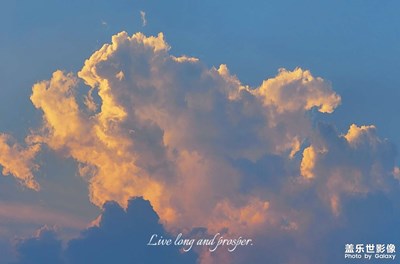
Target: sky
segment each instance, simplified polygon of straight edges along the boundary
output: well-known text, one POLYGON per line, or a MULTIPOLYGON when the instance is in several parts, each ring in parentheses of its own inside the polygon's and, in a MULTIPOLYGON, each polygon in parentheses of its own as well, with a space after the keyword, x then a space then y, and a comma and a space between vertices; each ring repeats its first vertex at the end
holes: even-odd
MULTIPOLYGON (((246 3, 227 1, 70 0, 3 0, 0 5, 0 78, 1 82, 0 115, 0 263, 164 263, 364 263, 344 258, 346 244, 370 244, 399 245, 400 197, 398 147, 400 143, 400 127, 397 117, 399 110, 400 22, 398 1, 353 0, 349 1, 253 1, 246 3), (151 234, 173 239, 180 233, 189 238, 211 238, 218 233, 227 238, 250 237, 254 243, 231 252, 224 246, 211 253, 205 246, 198 246, 186 253, 178 246, 147 246, 151 234)), ((386 264, 391 260, 375 260, 386 264)))

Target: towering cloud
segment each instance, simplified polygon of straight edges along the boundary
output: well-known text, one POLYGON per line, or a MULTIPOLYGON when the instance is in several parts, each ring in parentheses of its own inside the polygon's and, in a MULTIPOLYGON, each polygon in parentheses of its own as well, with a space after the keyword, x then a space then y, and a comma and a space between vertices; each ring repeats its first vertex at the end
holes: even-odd
POLYGON ((223 223, 233 228, 266 222, 265 213, 268 207, 268 201, 250 193, 240 193, 240 183, 246 175, 241 175, 234 166, 235 160, 241 158, 256 161, 268 153, 293 157, 300 149, 301 142, 312 132, 311 123, 305 112, 315 107, 322 112, 331 112, 340 103, 340 97, 333 92, 329 84, 319 78, 314 78, 309 72, 298 69, 292 72, 281 70, 276 78, 267 80, 259 87, 255 89, 242 85, 236 77, 231 75, 224 64, 218 69, 207 69, 198 59, 186 57, 175 57, 169 54, 169 47, 160 33, 157 37, 147 37, 139 33, 131 37, 124 32, 113 36, 112 44, 106 44, 86 61, 78 76, 57 71, 49 81, 44 81, 34 85, 31 99, 35 107, 42 110, 44 122, 42 129, 29 136, 30 143, 43 143, 74 158, 81 164, 80 171, 82 175, 89 178, 91 200, 100 207, 106 200, 115 200, 125 205, 130 196, 143 196, 152 201, 161 218, 169 224, 182 227, 203 226, 220 228, 220 219, 232 219, 223 223), (91 87, 83 101, 78 99, 79 79, 91 87), (244 212, 261 211, 261 216, 254 221, 241 216, 244 212))
MULTIPOLYGON (((320 228, 326 234, 335 228, 332 220, 340 219, 351 201, 358 198, 371 197, 382 192, 384 197, 391 197, 397 187, 393 175, 396 152, 392 144, 378 137, 373 126, 351 126, 346 135, 342 135, 331 125, 314 122, 313 111, 332 113, 342 100, 332 89, 329 83, 305 70, 298 68, 292 71, 281 69, 276 77, 265 80, 259 87, 246 86, 223 65, 209 69, 198 59, 185 56, 177 57, 169 53, 170 48, 161 33, 155 37, 147 37, 140 33, 130 36, 124 31, 112 37, 112 43, 106 44, 92 55, 77 74, 55 71, 50 80, 37 83, 33 87, 31 101, 43 114, 43 125, 27 137, 27 150, 16 145, 10 146, 4 139, 1 145, 8 150, 0 161, 6 170, 24 182, 28 187, 38 189, 30 170, 36 168, 32 160, 40 144, 46 144, 50 149, 78 161, 80 175, 88 180, 90 200, 100 207, 111 199, 126 208, 130 197, 141 196, 149 200, 167 229, 188 231, 195 227, 205 227, 210 232, 225 230, 232 234, 243 233, 267 240, 268 236, 295 243, 303 241, 302 235, 307 236, 315 242, 322 239, 312 227, 322 218, 326 220, 320 228), (22 166, 10 164, 14 160, 18 161, 22 166)), ((291 263, 292 259, 284 258, 275 263, 291 263)), ((206 263, 211 255, 204 254, 201 259, 206 263)), ((311 250, 305 244, 297 250, 311 250)), ((303 263, 310 263, 310 259, 305 259, 303 263)))

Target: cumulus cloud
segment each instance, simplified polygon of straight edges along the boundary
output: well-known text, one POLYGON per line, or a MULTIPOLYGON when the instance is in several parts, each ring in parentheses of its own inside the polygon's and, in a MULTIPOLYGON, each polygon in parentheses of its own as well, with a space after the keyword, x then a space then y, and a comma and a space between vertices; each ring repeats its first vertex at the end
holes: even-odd
POLYGON ((333 93, 330 85, 321 78, 314 78, 309 71, 303 71, 301 68, 291 72, 284 69, 280 69, 279 73, 275 78, 264 81, 260 88, 256 90, 258 94, 264 98, 264 103, 275 106, 279 112, 309 110, 316 106, 321 113, 332 113, 340 102, 340 98, 337 94, 333 93))
POLYGON ((338 215, 340 208, 340 197, 344 194, 365 194, 378 191, 392 192, 397 183, 392 173, 395 166, 396 149, 394 145, 387 140, 380 139, 376 134, 376 128, 373 126, 363 126, 359 127, 353 124, 345 135, 339 135, 331 125, 323 124, 319 124, 316 135, 312 140, 311 146, 307 147, 303 152, 303 156, 301 164, 301 173, 305 178, 312 179, 319 183, 320 193, 329 203, 333 212, 338 215))
POLYGON ((239 189, 243 177, 232 164, 235 159, 242 158, 256 161, 268 153, 293 157, 300 149, 300 144, 311 131, 311 120, 303 113, 315 106, 322 112, 331 111, 341 100, 321 78, 314 79, 308 71, 297 69, 293 72, 281 70, 277 77, 265 81, 262 86, 254 89, 241 84, 238 79, 230 74, 226 65, 209 69, 198 60, 193 58, 172 56, 162 34, 155 37, 147 37, 139 33, 130 37, 124 32, 114 36, 111 44, 106 44, 86 61, 78 76, 57 71, 49 81, 40 82, 34 86, 31 99, 36 108, 43 110, 44 125, 41 130, 29 136, 30 142, 46 144, 55 150, 61 151, 81 163, 80 172, 89 178, 91 200, 99 206, 108 200, 115 200, 124 205, 131 196, 143 196, 152 202, 164 221, 170 225, 183 227, 202 226, 213 228, 211 223, 219 222, 217 217, 232 219, 230 228, 241 226, 239 222, 247 220, 232 216, 249 209, 266 212, 268 201, 251 194, 240 194, 239 189), (276 100, 269 101, 265 98, 271 89, 279 95, 279 86, 282 90, 293 89, 300 91, 304 99, 298 103, 281 108, 279 100, 296 101, 296 97, 282 98, 276 95, 276 100), (91 89, 85 100, 85 104, 80 107, 77 98, 78 79, 83 80, 91 89), (97 103, 94 99, 94 92, 100 99, 97 103), (219 212, 220 208, 225 208, 223 213, 219 212), (219 213, 207 214, 214 211, 219 213))
MULTIPOLYGON (((372 197, 381 192, 392 200, 396 189, 395 148, 391 143, 378 137, 375 126, 351 126, 346 134, 342 135, 331 125, 315 122, 313 112, 332 113, 342 100, 333 90, 330 83, 319 77, 314 77, 310 71, 297 68, 292 71, 281 69, 276 76, 263 81, 259 87, 250 87, 242 83, 237 76, 232 75, 226 65, 209 68, 198 59, 185 56, 177 57, 172 55, 162 33, 149 37, 139 33, 129 36, 125 31, 112 36, 112 42, 103 46, 86 60, 83 67, 77 74, 56 71, 49 80, 33 85, 31 101, 43 114, 43 125, 26 137, 27 149, 35 153, 38 145, 45 144, 51 149, 77 161, 80 175, 88 180, 90 200, 99 207, 111 199, 127 209, 130 197, 141 196, 150 201, 168 230, 182 230, 187 233, 194 227, 205 227, 208 233, 226 230, 232 234, 246 234, 267 242, 269 236, 283 242, 304 243, 304 237, 310 238, 307 243, 296 248, 298 252, 311 250, 311 244, 322 239, 318 232, 326 234, 338 227, 333 224, 336 218, 346 221, 345 210, 354 199, 372 197), (321 218, 325 220, 319 229, 313 229, 321 218), (84 85, 89 86, 89 92, 82 97, 84 85)), ((205 263, 212 257, 234 261, 223 253, 204 254, 201 259, 205 263)), ((276 263, 292 263, 297 258, 276 256, 276 263)), ((27 155, 20 163, 28 163, 28 173, 33 167, 33 155, 27 155)), ((18 178, 21 173, 15 170, 8 170, 18 178)), ((16 147, 16 154, 24 151, 21 147, 16 147)), ((32 175, 25 172, 26 178, 34 180, 32 175)), ((311 263, 306 257, 301 263, 311 263)))
POLYGON ((18 260, 13 264, 22 264, 35 263, 50 264, 113 263, 144 263, 148 264, 165 262, 167 260, 172 263, 196 263, 197 256, 193 251, 182 254, 177 246, 163 247, 146 246, 153 233, 168 239, 170 236, 159 222, 159 217, 152 208, 149 202, 139 198, 129 201, 126 211, 114 202, 105 203, 98 225, 94 226, 82 231, 80 237, 69 241, 65 248, 62 248, 62 244, 55 231, 46 227, 39 230, 35 237, 18 240, 16 247, 18 255, 18 260))

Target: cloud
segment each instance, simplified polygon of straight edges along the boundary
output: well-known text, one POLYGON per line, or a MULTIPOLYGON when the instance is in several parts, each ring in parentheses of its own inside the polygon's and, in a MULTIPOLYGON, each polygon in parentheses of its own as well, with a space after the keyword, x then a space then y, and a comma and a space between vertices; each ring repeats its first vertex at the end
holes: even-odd
MULTIPOLYGON (((252 249, 245 249, 255 259, 265 259, 267 253, 278 263, 309 263, 314 261, 305 252, 312 253, 312 245, 326 240, 340 229, 335 221, 348 227, 349 207, 355 200, 365 203, 380 197, 393 201, 398 191, 395 160, 397 154, 394 146, 388 140, 380 139, 374 126, 351 126, 346 134, 342 135, 330 124, 325 124, 316 119, 315 112, 330 114, 340 105, 341 97, 333 91, 330 83, 306 70, 297 68, 292 71, 281 69, 275 77, 265 79, 259 87, 250 87, 242 83, 237 76, 232 75, 226 65, 209 68, 197 58, 172 56, 163 34, 149 37, 139 33, 130 36, 124 31, 113 36, 111 42, 92 54, 78 74, 55 71, 51 78, 33 85, 31 102, 43 115, 43 125, 26 137, 27 150, 43 144, 51 150, 77 161, 80 175, 88 181, 90 201, 100 207, 107 201, 115 201, 124 208, 129 208, 129 198, 141 196, 150 201, 167 230, 188 232, 197 227, 203 227, 208 234, 223 230, 231 235, 235 234, 252 236, 260 243, 252 249), (274 240, 289 244, 294 254, 283 253, 273 245, 274 240), (255 255, 256 250, 263 252, 255 255)), ((232 256, 219 251, 213 254, 202 253, 201 259, 205 264, 213 258, 237 264, 232 256)), ((22 160, 32 165, 33 155, 22 160)), ((392 219, 398 214, 394 212, 388 216, 392 219)), ((244 260, 243 254, 235 258, 244 260)), ((19 153, 24 149, 17 147, 19 153)))
POLYGON ((25 264, 44 263, 42 264, 50 263, 59 264, 63 262, 61 255, 62 249, 62 245, 61 241, 57 239, 55 232, 47 227, 43 227, 42 229, 38 230, 36 236, 28 239, 19 241, 16 246, 19 256, 19 261, 11 263, 14 264, 25 264))
POLYGON ((142 26, 145 27, 147 25, 146 14, 145 12, 141 10, 140 13, 141 18, 142 22, 142 26))
POLYGON ((42 225, 57 226, 65 228, 81 229, 88 224, 82 219, 77 218, 62 212, 55 212, 54 210, 50 210, 41 206, 24 204, 20 203, 0 202, 0 225, 5 225, 8 223, 18 223, 38 225, 42 225))
POLYGON ((49 263, 56 264, 103 263, 159 263, 167 260, 173 263, 195 263, 197 258, 195 252, 181 253, 178 247, 173 246, 169 247, 161 247, 147 246, 148 241, 153 234, 157 234, 165 238, 170 238, 159 221, 159 217, 152 208, 149 202, 139 198, 129 201, 126 211, 114 202, 109 202, 104 205, 98 226, 94 226, 82 231, 80 237, 69 241, 65 248, 61 248, 61 242, 57 237, 55 231, 46 227, 41 229, 35 237, 18 241, 16 247, 18 255, 18 259, 14 264, 40 263, 45 264, 49 263))
POLYGON ((312 140, 311 145, 304 150, 301 165, 301 174, 306 178, 312 179, 318 183, 321 196, 328 201, 333 212, 338 215, 340 208, 340 197, 344 194, 363 195, 371 192, 382 191, 392 193, 398 184, 392 173, 395 167, 396 147, 387 140, 380 139, 376 134, 376 128, 373 126, 363 126, 359 127, 353 124, 345 135, 339 135, 332 125, 323 124, 319 124, 316 135, 312 140))
POLYGON ((280 69, 279 74, 275 78, 264 81, 260 88, 256 90, 258 94, 264 98, 264 103, 275 106, 278 112, 310 110, 315 106, 321 113, 332 113, 339 104, 341 99, 337 94, 333 93, 330 85, 321 78, 314 78, 309 71, 304 71, 299 68, 291 72, 284 69, 280 69))
MULTIPOLYGON (((26 264, 31 263, 56 264, 105 263, 115 262, 122 263, 158 263, 168 261, 168 263, 228 263, 232 264, 253 263, 262 263, 266 261, 273 263, 281 263, 306 264, 311 262, 332 264, 339 263, 353 263, 354 260, 347 261, 343 259, 344 245, 348 243, 396 243, 400 243, 396 230, 396 224, 400 212, 394 210, 395 202, 388 198, 382 193, 372 193, 363 197, 357 196, 349 196, 346 203, 343 207, 343 214, 339 217, 334 217, 314 208, 303 208, 309 212, 318 213, 318 217, 308 219, 309 223, 306 228, 296 229, 282 229, 269 227, 254 238, 254 245, 250 247, 241 247, 232 252, 228 252, 225 248, 210 252, 204 247, 194 247, 191 251, 184 253, 177 247, 151 247, 146 245, 153 233, 168 238, 175 238, 168 234, 160 223, 160 219, 149 203, 141 198, 137 198, 130 200, 125 210, 114 202, 105 203, 97 224, 82 231, 79 237, 69 240, 63 248, 61 240, 57 238, 57 231, 47 227, 41 228, 36 235, 30 238, 17 240, 15 247, 18 259, 11 264, 26 264)), ((204 238, 210 237, 207 230, 201 229, 194 229, 185 237, 204 238)))
POLYGON ((105 30, 106 30, 110 29, 110 25, 109 21, 102 20, 100 21, 101 27, 105 30))
MULTIPOLYGON (((311 132, 311 121, 303 114, 315 106, 321 112, 332 111, 340 99, 321 78, 314 79, 308 71, 297 69, 293 72, 281 70, 277 77, 265 81, 262 86, 255 89, 242 85, 238 79, 230 74, 226 65, 209 69, 198 60, 185 57, 177 58, 169 54, 169 45, 165 43, 162 33, 157 37, 146 37, 139 33, 130 37, 124 32, 113 37, 113 44, 107 44, 89 58, 78 75, 92 89, 97 91, 101 100, 100 111, 87 122, 80 122, 93 125, 85 135, 95 135, 93 142, 99 142, 102 146, 95 146, 97 153, 107 153, 105 160, 93 159, 92 151, 84 151, 82 145, 66 147, 74 151, 73 155, 78 161, 97 167, 97 172, 91 181, 91 199, 98 205, 107 200, 114 200, 124 203, 130 196, 141 195, 151 200, 163 219, 176 226, 208 225, 220 221, 214 216, 229 217, 222 214, 212 214, 204 219, 206 212, 218 211, 221 206, 238 212, 225 212, 234 215, 257 201, 262 212, 267 201, 251 195, 239 195, 241 176, 227 159, 247 158, 255 161, 267 153, 292 156, 300 149, 300 142, 311 132), (296 97, 281 98, 280 93, 287 93, 288 89, 298 90, 304 98, 300 103, 296 97), (277 95, 275 100, 269 101, 265 98, 272 89, 277 95), (287 105, 282 109, 280 100, 287 100, 287 105)), ((239 223, 231 222, 231 228, 237 227, 239 223)), ((78 130, 77 139, 82 140, 81 134, 78 130)), ((66 141, 67 146, 73 141, 66 141)))
POLYGON ((35 155, 39 152, 40 148, 40 144, 33 144, 25 148, 24 148, 17 143, 8 135, 4 134, 0 134, 0 164, 3 168, 2 175, 12 175, 20 181, 24 185, 29 188, 36 190, 39 190, 39 185, 34 178, 32 171, 38 169, 38 166, 34 163, 34 159, 35 155))

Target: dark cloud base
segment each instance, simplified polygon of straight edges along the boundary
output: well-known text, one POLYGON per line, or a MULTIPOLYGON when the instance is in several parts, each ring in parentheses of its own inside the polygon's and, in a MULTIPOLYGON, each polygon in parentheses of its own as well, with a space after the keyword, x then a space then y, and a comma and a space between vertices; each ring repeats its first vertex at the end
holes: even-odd
MULTIPOLYGON (((19 241, 16 246, 19 260, 8 264, 88 264, 92 263, 107 264, 113 263, 124 264, 151 264, 162 263, 181 264, 199 263, 200 259, 197 253, 198 248, 182 254, 178 247, 151 247, 146 245, 154 232, 166 238, 172 238, 159 222, 159 218, 148 201, 138 197, 130 200, 126 210, 113 201, 106 203, 98 226, 91 227, 83 231, 80 237, 69 241, 64 249, 55 231, 45 227, 39 231, 37 237, 19 241)), ((229 254, 229 260, 222 258, 218 252, 211 254, 212 263, 234 263, 240 264, 251 263, 300 264, 313 262, 322 264, 353 263, 358 260, 344 260, 344 246, 348 243, 369 243, 400 244, 398 225, 400 217, 398 207, 381 192, 363 197, 348 197, 348 202, 343 209, 346 217, 333 218, 328 214, 319 213, 320 217, 310 224, 310 228, 302 233, 278 232, 273 229, 255 240, 255 246, 242 248, 229 254), (326 229, 327 225, 336 227, 326 229), (298 236, 304 236, 302 240, 298 236)), ((207 230, 201 228, 203 236, 209 236, 207 230)), ((376 263, 391 263, 386 260, 380 260, 376 263)), ((365 263, 359 260, 357 263, 365 263)))
POLYGON ((90 264, 88 263, 105 264, 115 263, 122 264, 146 264, 167 263, 196 263, 197 257, 196 252, 180 253, 179 248, 174 246, 164 247, 156 247, 146 246, 152 234, 158 234, 166 238, 170 238, 170 236, 159 222, 159 217, 153 209, 149 202, 140 198, 135 198, 130 200, 126 211, 114 202, 109 202, 105 204, 99 225, 84 230, 79 238, 69 241, 65 249, 62 246, 62 242, 57 237, 55 231, 47 228, 40 230, 37 237, 24 240, 17 243, 16 247, 18 254, 18 261, 9 264, 90 264))

